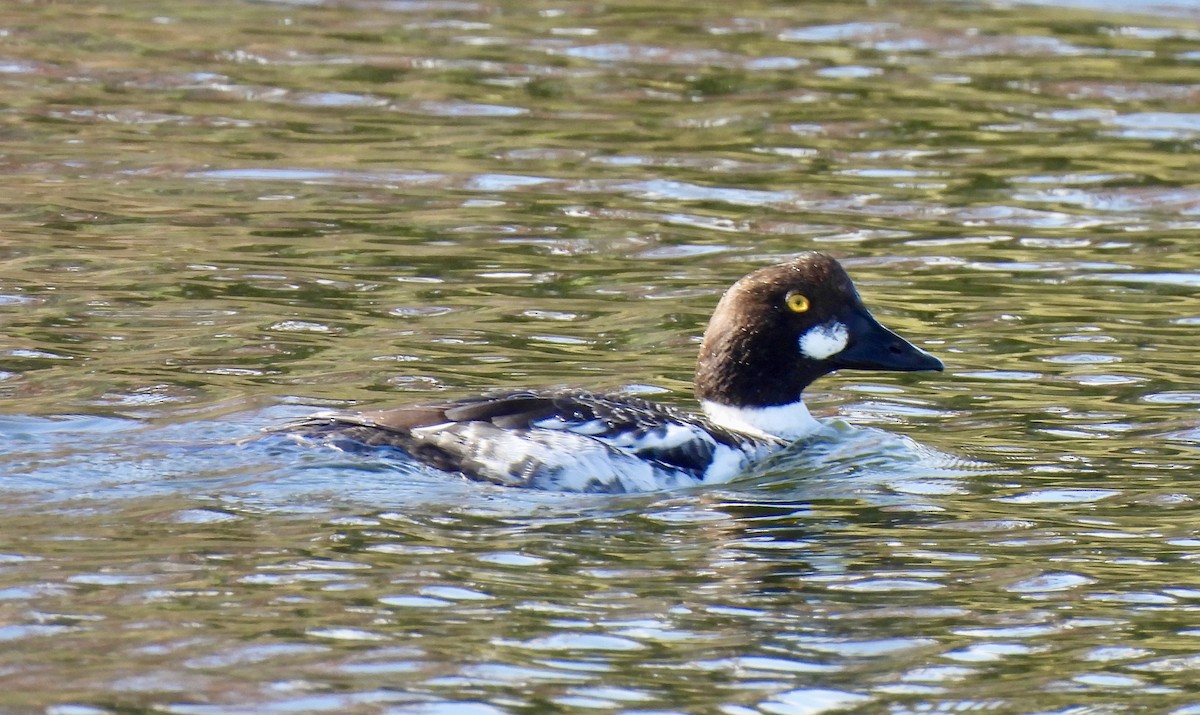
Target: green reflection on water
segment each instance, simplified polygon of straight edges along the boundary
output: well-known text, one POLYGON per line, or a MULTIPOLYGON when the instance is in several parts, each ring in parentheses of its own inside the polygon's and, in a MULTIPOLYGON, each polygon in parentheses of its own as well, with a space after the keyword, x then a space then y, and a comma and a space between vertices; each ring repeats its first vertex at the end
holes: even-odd
POLYGON ((969 3, 638 4, 129 2, 103 5, 9 4, 0 10, 4 150, 0 160, 0 395, 6 402, 6 520, 0 536, 0 674, 3 707, 36 710, 69 702, 117 711, 230 712, 237 708, 353 712, 468 700, 513 713, 579 709, 786 712, 827 691, 867 698, 882 713, 980 708, 1016 712, 1189 707, 1193 666, 1195 406, 1195 184, 1197 19, 969 3), (787 462, 731 489, 598 502, 423 481, 388 464, 275 447, 234 451, 246 412, 281 402, 387 404, 492 388, 563 383, 661 388, 661 400, 688 406, 696 339, 721 291, 749 269, 812 247, 841 255, 880 318, 947 361, 943 377, 843 373, 813 386, 815 411, 916 438, 962 465, 861 432, 822 464, 787 462), (20 415, 133 415, 150 425, 51 423, 20 421, 20 415))

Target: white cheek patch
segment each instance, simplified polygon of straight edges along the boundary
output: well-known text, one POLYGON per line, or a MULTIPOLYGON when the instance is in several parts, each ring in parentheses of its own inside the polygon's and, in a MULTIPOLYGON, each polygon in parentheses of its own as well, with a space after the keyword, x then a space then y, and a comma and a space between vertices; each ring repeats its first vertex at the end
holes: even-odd
POLYGON ((798 342, 800 351, 804 356, 814 360, 823 360, 842 351, 848 344, 848 331, 845 325, 837 321, 833 321, 810 329, 801 336, 798 342))

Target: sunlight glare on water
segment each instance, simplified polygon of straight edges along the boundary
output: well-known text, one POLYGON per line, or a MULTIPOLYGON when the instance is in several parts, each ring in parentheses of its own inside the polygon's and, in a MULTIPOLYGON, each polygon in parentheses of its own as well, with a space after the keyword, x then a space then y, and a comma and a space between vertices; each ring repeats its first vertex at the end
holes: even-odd
POLYGON ((639 3, 134 1, 118 3, 9 3, 0 8, 3 149, 0 153, 0 398, 0 712, 79 714, 389 713, 491 715, 556 712, 779 714, 1200 712, 1196 497, 1200 444, 1195 334, 1200 322, 1196 154, 1200 140, 1200 11, 1186 2, 639 3), (507 489, 437 474, 384 452, 313 449, 259 431, 318 410, 430 401, 491 389, 567 384, 628 391, 688 409, 698 337, 721 292, 749 270, 814 248, 838 255, 881 321, 946 361, 945 374, 842 373, 821 379, 805 395, 828 428, 728 484, 656 494, 598 496, 507 489))

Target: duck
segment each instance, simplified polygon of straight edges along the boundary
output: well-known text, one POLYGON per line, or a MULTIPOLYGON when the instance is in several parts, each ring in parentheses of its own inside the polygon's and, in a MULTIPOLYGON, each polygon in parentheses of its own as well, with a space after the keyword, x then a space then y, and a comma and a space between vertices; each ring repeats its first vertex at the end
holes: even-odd
POLYGON ((303 442, 318 441, 338 449, 384 448, 398 450, 417 462, 439 471, 498 485, 565 492, 610 493, 647 492, 729 482, 753 464, 815 434, 823 427, 804 404, 803 392, 814 380, 838 370, 942 371, 942 361, 883 326, 866 307, 848 274, 835 257, 812 251, 782 263, 759 268, 737 281, 721 296, 703 335, 695 371, 694 392, 701 411, 697 414, 630 395, 562 387, 490 393, 443 402, 355 412, 322 412, 285 426, 282 431, 303 442))

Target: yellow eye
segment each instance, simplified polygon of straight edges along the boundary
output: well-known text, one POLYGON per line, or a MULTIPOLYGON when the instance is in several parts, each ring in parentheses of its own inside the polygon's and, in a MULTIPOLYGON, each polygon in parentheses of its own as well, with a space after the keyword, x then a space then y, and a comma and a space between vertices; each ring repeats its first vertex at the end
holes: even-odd
POLYGON ((800 293, 791 292, 786 295, 785 300, 786 305, 789 310, 796 313, 803 313, 810 309, 810 302, 808 298, 800 293))

